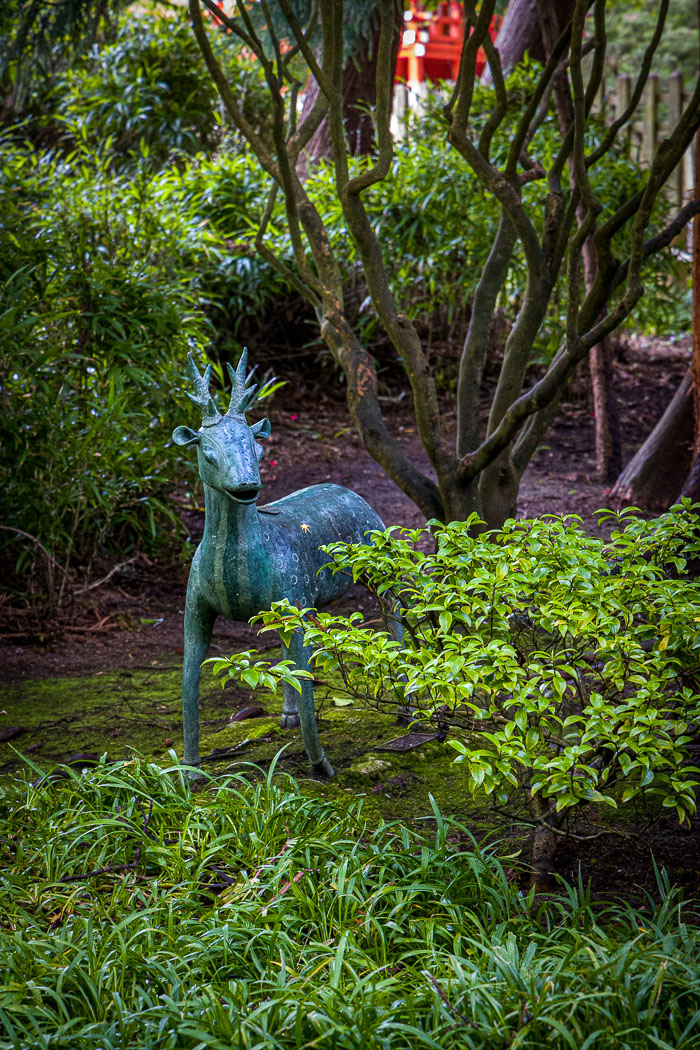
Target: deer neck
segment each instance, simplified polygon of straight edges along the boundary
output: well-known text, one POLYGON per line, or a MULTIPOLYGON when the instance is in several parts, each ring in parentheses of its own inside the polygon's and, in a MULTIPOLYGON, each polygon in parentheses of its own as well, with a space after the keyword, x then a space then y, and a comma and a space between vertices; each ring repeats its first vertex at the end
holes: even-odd
POLYGON ((238 606, 250 600, 255 586, 253 566, 263 563, 267 560, 256 504, 238 504, 224 493, 205 484, 205 524, 202 545, 206 553, 207 573, 214 588, 219 609, 226 616, 232 619, 239 618, 238 606), (226 575, 224 566, 233 562, 237 565, 235 594, 225 584, 226 575))
POLYGON ((204 488, 205 504, 205 521, 203 541, 207 546, 226 543, 232 539, 239 542, 244 541, 247 546, 262 545, 258 511, 256 504, 242 504, 234 502, 228 495, 205 484, 204 488))

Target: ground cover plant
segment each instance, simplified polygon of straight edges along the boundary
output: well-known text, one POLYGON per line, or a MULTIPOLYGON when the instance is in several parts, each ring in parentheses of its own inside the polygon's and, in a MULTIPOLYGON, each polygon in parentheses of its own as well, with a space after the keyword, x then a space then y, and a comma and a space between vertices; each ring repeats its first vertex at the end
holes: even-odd
POLYGON ((493 851, 480 849, 460 826, 435 813, 420 833, 398 825, 366 826, 359 806, 308 798, 300 784, 271 772, 263 779, 250 772, 219 779, 193 797, 184 770, 138 761, 52 777, 30 770, 31 778, 3 786, 0 802, 0 1047, 66 1047, 218 1048, 327 1047, 381 1050, 408 1047, 672 1047, 679 1050, 696 1046, 700 1023, 700 937, 688 909, 660 876, 658 900, 637 911, 626 905, 592 904, 584 886, 564 888, 559 896, 540 903, 509 880, 493 851))
MULTIPOLYGON (((699 715, 700 585, 687 569, 699 547, 700 517, 687 500, 656 520, 644 521, 631 510, 603 515, 613 526, 609 540, 587 536, 576 519, 546 518, 507 522, 502 529, 478 535, 470 520, 424 530, 393 529, 373 534, 374 546, 334 544, 327 548, 334 570, 363 581, 380 602, 382 625, 357 612, 347 615, 296 608, 283 601, 258 617, 266 630, 302 631, 313 650, 316 673, 340 672, 348 696, 380 707, 413 708, 415 721, 432 720, 443 734, 452 724, 455 736, 449 741, 465 771, 465 790, 490 801, 495 821, 521 820, 533 827, 533 869, 546 877, 560 836, 580 834, 572 818, 582 810, 615 809, 641 796, 652 821, 659 808, 674 810, 683 825, 695 812, 699 773, 690 748, 699 715), (396 640, 389 626, 399 618, 404 638, 396 640)), ((213 661, 218 672, 269 688, 300 673, 283 665, 268 666, 249 651, 213 661)), ((582 837, 602 833, 594 825, 582 837)))

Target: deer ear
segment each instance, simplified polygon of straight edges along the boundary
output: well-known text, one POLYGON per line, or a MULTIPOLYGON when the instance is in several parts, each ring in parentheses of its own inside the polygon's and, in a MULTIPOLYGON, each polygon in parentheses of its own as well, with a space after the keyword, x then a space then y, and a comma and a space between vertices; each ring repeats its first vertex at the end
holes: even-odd
POLYGON ((253 435, 257 438, 265 439, 269 437, 271 430, 271 425, 268 418, 264 418, 264 419, 255 424, 250 428, 253 435))
POLYGON ((172 438, 177 445, 186 446, 197 444, 201 441, 201 434, 186 426, 179 426, 173 431, 172 438))

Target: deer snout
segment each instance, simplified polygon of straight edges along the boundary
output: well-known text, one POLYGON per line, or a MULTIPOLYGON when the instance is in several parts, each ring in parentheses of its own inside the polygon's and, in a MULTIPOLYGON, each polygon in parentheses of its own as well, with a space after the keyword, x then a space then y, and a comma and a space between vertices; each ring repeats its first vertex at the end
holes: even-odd
POLYGON ((240 485, 233 487, 226 487, 225 491, 230 498, 236 502, 245 504, 255 502, 259 494, 261 488, 260 484, 250 484, 246 485, 240 485))

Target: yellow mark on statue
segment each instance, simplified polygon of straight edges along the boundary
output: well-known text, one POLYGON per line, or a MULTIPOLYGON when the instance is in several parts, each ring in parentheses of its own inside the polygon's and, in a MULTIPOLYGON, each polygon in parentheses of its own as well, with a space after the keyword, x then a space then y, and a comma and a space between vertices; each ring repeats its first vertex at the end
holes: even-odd
POLYGON ((311 527, 308 523, 304 522, 300 525, 301 530, 305 533, 309 532, 311 527))

